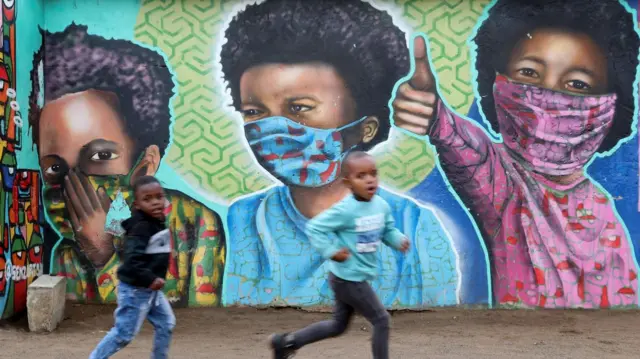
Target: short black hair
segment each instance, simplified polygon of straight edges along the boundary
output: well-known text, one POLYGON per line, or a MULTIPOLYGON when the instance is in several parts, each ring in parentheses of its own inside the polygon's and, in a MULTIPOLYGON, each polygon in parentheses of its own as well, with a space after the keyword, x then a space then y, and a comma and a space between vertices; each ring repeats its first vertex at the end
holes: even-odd
POLYGON ((155 177, 153 176, 145 175, 139 177, 135 179, 131 187, 135 196, 136 195, 139 188, 145 185, 155 183, 161 185, 160 181, 155 177))
POLYGON ((409 56, 405 35, 393 22, 389 14, 362 0, 267 0, 261 3, 249 5, 232 19, 225 33, 227 42, 223 45, 220 53, 222 69, 233 99, 233 106, 240 111, 240 79, 244 72, 250 68, 269 63, 298 64, 302 63, 319 62, 332 66, 344 80, 356 102, 357 116, 353 120, 366 116, 376 116, 380 122, 380 127, 373 141, 363 146, 365 150, 388 138, 390 124, 388 103, 396 82, 408 73, 410 67, 409 56))
POLYGON ((498 0, 494 6, 489 10, 487 19, 481 24, 474 39, 477 49, 476 63, 478 88, 482 111, 495 132, 499 132, 493 95, 493 87, 497 71, 504 72, 512 51, 517 44, 527 33, 540 28, 556 28, 586 34, 601 48, 607 58, 608 65, 609 91, 615 93, 617 97, 614 121, 609 133, 597 151, 605 152, 613 148, 633 132, 634 109, 636 105, 634 85, 638 68, 638 57, 640 41, 634 22, 633 15, 617 0, 498 0))
POLYGON ((52 33, 41 29, 43 44, 34 56, 31 76, 32 87, 29 99, 29 123, 33 130, 34 144, 39 145, 39 124, 41 109, 38 103, 38 97, 44 96, 45 104, 68 94, 80 92, 91 89, 112 92, 118 97, 119 103, 116 109, 121 116, 125 130, 136 146, 131 156, 136 157, 150 145, 158 145, 161 156, 169 143, 171 118, 170 111, 170 100, 174 93, 172 76, 163 57, 157 52, 124 40, 106 39, 100 36, 87 34, 87 27, 73 23, 61 32, 52 33), (42 62, 44 79, 40 79, 39 67, 42 62), (39 86, 44 81, 44 90, 39 86))
POLYGON ((342 176, 345 177, 350 173, 350 163, 356 160, 364 158, 374 158, 372 155, 366 152, 362 151, 350 151, 346 156, 343 161, 341 169, 342 171, 342 176))

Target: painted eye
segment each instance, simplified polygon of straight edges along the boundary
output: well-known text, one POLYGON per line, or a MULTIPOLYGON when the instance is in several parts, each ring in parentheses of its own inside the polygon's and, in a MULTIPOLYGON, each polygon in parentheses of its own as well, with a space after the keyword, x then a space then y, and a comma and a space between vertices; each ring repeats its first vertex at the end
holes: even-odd
POLYGON ((115 153, 108 151, 101 151, 94 153, 91 158, 91 160, 96 161, 104 161, 113 160, 119 158, 119 155, 115 153))
POLYGON ((306 112, 312 109, 310 106, 296 104, 292 104, 291 106, 290 104, 290 110, 292 113, 305 112, 306 112))
POLYGON ((23 255, 23 253, 21 252, 17 252, 16 254, 17 258, 22 259, 23 255))
POLYGON ((40 246, 37 246, 33 248, 34 252, 36 255, 40 254, 41 249, 40 246))
POLYGON ((4 5, 8 8, 12 8, 14 6, 15 0, 3 0, 4 5))
POLYGON ((260 111, 256 109, 246 109, 248 110, 243 110, 241 111, 243 115, 243 116, 248 117, 258 116, 260 113, 260 111))
POLYGON ((578 80, 573 80, 568 83, 569 88, 570 87, 579 90, 587 90, 591 89, 591 86, 585 82, 578 80))
POLYGON ((45 171, 44 171, 46 175, 55 175, 59 173, 61 169, 61 167, 59 164, 55 164, 45 169, 45 171))
POLYGON ((537 72, 534 70, 530 68, 523 68, 518 71, 520 74, 526 77, 537 77, 537 72))

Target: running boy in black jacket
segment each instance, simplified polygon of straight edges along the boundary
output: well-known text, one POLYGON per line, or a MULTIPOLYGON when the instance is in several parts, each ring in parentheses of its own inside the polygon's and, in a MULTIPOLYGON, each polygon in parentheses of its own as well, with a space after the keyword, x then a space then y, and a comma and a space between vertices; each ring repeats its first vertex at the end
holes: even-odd
POLYGON ((173 329, 175 325, 175 317, 168 301, 161 290, 164 286, 171 248, 169 231, 165 226, 165 194, 160 182, 152 176, 144 176, 137 179, 133 185, 134 199, 134 210, 131 217, 123 222, 122 226, 126 231, 124 257, 118 270, 118 307, 115 312, 115 325, 91 354, 89 359, 106 359, 125 347, 138 333, 145 318, 151 322, 155 329, 153 352, 152 358, 157 359, 167 358, 173 329))

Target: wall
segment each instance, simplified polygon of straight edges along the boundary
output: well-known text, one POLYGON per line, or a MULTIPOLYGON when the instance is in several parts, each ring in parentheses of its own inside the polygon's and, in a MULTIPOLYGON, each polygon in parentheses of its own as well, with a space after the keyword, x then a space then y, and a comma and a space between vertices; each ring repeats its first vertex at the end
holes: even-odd
POLYGON ((119 223, 131 213, 132 197, 128 184, 139 175, 156 175, 167 188, 167 213, 173 248, 165 293, 178 306, 323 306, 332 304, 324 263, 303 232, 306 220, 338 201, 346 189, 337 179, 343 154, 351 148, 369 149, 379 162, 381 195, 389 203, 396 227, 408 237, 413 247, 404 255, 385 247, 379 252, 380 276, 372 283, 387 308, 467 305, 533 307, 622 307, 638 305, 636 249, 640 234, 638 183, 637 92, 638 39, 634 1, 540 1, 540 7, 507 1, 339 1, 212 2, 209 7, 193 1, 83 1, 48 2, 44 11, 43 47, 32 54, 29 124, 39 156, 47 221, 55 233, 45 239, 52 246, 50 272, 68 277, 68 298, 85 302, 114 302, 118 256, 123 234, 119 223), (596 31, 582 24, 598 24, 596 31))

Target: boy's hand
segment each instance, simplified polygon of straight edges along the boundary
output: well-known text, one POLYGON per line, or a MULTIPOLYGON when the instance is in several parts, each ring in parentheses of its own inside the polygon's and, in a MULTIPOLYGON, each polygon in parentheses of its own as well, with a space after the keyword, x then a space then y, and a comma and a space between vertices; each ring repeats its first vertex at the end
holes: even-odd
POLYGON ((400 247, 400 251, 403 253, 406 253, 410 248, 410 242, 409 240, 405 238, 402 242, 400 247))
POLYGON ((337 262, 343 262, 350 258, 350 253, 348 249, 347 248, 343 248, 335 254, 331 259, 337 262))
POLYGON ((160 290, 164 287, 165 283, 165 280, 161 278, 156 278, 150 286, 149 288, 153 290, 160 290))

